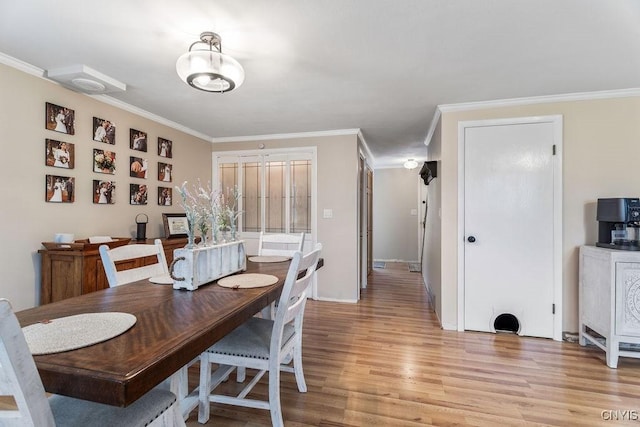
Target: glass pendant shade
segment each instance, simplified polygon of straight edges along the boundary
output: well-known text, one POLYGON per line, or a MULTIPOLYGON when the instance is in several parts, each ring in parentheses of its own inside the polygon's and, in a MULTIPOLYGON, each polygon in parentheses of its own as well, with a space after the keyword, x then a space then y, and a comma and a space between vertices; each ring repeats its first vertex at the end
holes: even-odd
POLYGON ((220 52, 211 44, 206 44, 200 49, 192 49, 178 58, 176 65, 176 69, 177 73, 181 79, 191 86, 197 89, 209 92, 228 92, 240 86, 244 80, 244 71, 240 63, 233 58, 220 52))

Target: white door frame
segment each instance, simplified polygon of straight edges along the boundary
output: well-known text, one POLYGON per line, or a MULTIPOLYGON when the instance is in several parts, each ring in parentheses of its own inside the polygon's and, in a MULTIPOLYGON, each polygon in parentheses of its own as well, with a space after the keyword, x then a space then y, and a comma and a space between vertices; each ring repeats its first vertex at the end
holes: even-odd
POLYGON ((464 331, 465 300, 464 295, 465 274, 464 263, 465 247, 464 238, 465 190, 464 186, 465 180, 465 132, 467 128, 476 127, 525 124, 548 123, 553 124, 553 135, 555 147, 555 155, 553 159, 553 171, 554 175, 553 194, 553 289, 555 309, 553 340, 562 341, 562 331, 563 309, 562 298, 563 294, 562 271, 562 145, 563 126, 562 115, 554 115, 550 116, 541 116, 471 121, 462 121, 458 123, 458 209, 457 216, 458 220, 457 241, 458 260, 457 303, 457 331, 464 331))

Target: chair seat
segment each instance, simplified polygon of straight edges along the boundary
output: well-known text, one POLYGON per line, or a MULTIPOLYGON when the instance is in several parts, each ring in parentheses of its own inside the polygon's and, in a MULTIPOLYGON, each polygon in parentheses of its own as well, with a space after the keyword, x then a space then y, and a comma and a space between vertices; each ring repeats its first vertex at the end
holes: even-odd
MULTIPOLYGON (((269 359, 270 345, 274 322, 273 320, 255 317, 252 317, 246 322, 227 335, 207 350, 206 352, 224 355, 267 360, 269 359)), ((288 323, 284 328, 282 342, 283 348, 293 336, 295 332, 294 326, 288 323)))
POLYGON ((169 391, 158 389, 153 389, 128 407, 124 408, 58 395, 53 395, 48 399, 52 410, 57 427, 83 427, 88 426, 101 427, 125 426, 129 427, 138 426, 142 427, 148 425, 170 407, 176 400, 176 396, 169 391))

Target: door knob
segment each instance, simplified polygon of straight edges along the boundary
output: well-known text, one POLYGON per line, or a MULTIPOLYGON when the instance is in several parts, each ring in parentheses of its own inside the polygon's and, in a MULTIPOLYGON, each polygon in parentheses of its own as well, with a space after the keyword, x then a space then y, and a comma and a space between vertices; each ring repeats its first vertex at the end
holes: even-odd
POLYGON ((476 239, 474 236, 470 236, 467 238, 468 242, 473 243, 477 240, 476 239))

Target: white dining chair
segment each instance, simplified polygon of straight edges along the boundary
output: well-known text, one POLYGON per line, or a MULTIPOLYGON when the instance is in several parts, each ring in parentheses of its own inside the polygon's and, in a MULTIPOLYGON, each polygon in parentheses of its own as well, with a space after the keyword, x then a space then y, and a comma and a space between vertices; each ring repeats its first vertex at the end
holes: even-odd
POLYGON ((0 425, 19 426, 51 427, 76 426, 80 427, 91 426, 185 426, 175 394, 165 390, 153 389, 132 404, 124 408, 58 395, 47 397, 40 377, 21 328, 8 300, 0 298, 0 394, 14 397, 16 409, 3 406, 0 410, 0 425))
POLYGON ((287 256, 292 257, 296 251, 302 252, 304 243, 304 233, 294 234, 266 233, 260 232, 258 251, 258 256, 287 256))
MULTIPOLYGON (((113 287, 161 275, 168 275, 169 271, 161 239, 155 239, 153 244, 134 244, 122 246, 111 249, 106 245, 100 245, 99 250, 109 286, 113 287), (141 264, 140 258, 156 257, 157 262, 147 265, 125 269, 117 270, 116 263, 123 264, 129 267, 135 264, 141 264)), ((182 404, 190 393, 188 386, 188 368, 198 361, 198 357, 173 374, 162 383, 158 388, 167 389, 175 394, 182 404)), ((184 409, 187 414, 188 409, 184 409)))
POLYGON ((220 340, 201 355, 200 362, 199 411, 198 422, 205 423, 209 420, 211 402, 270 410, 272 425, 283 426, 280 399, 280 371, 294 372, 299 391, 305 393, 307 389, 302 366, 302 326, 307 292, 316 269, 322 246, 318 243, 313 251, 304 257, 301 252, 294 253, 285 281, 274 320, 253 317, 220 340), (236 397, 212 393, 215 389, 237 367, 257 369, 259 371, 236 397), (245 398, 266 372, 268 372, 269 386, 268 401, 245 398), (211 364, 218 364, 217 370, 211 374, 211 364), (282 363, 291 358, 294 366, 282 363), (303 276, 298 279, 300 272, 304 272, 303 276))
MULTIPOLYGON (((297 252, 303 252, 305 234, 303 232, 298 234, 274 233, 264 233, 262 230, 259 237, 258 256, 279 256, 292 257, 297 252)), ((276 303, 274 302, 267 307, 263 309, 259 315, 265 318, 269 318, 273 319, 275 315, 276 303)), ((239 379, 244 380, 243 370, 239 370, 239 379)))
POLYGON ((120 285, 140 280, 162 275, 168 275, 169 272, 162 243, 160 239, 156 239, 153 244, 132 244, 116 247, 110 249, 106 244, 99 247, 100 256, 110 288, 120 285), (139 258, 156 257, 158 262, 133 268, 134 263, 140 263, 139 258), (124 264, 131 268, 117 270, 116 263, 124 264))

